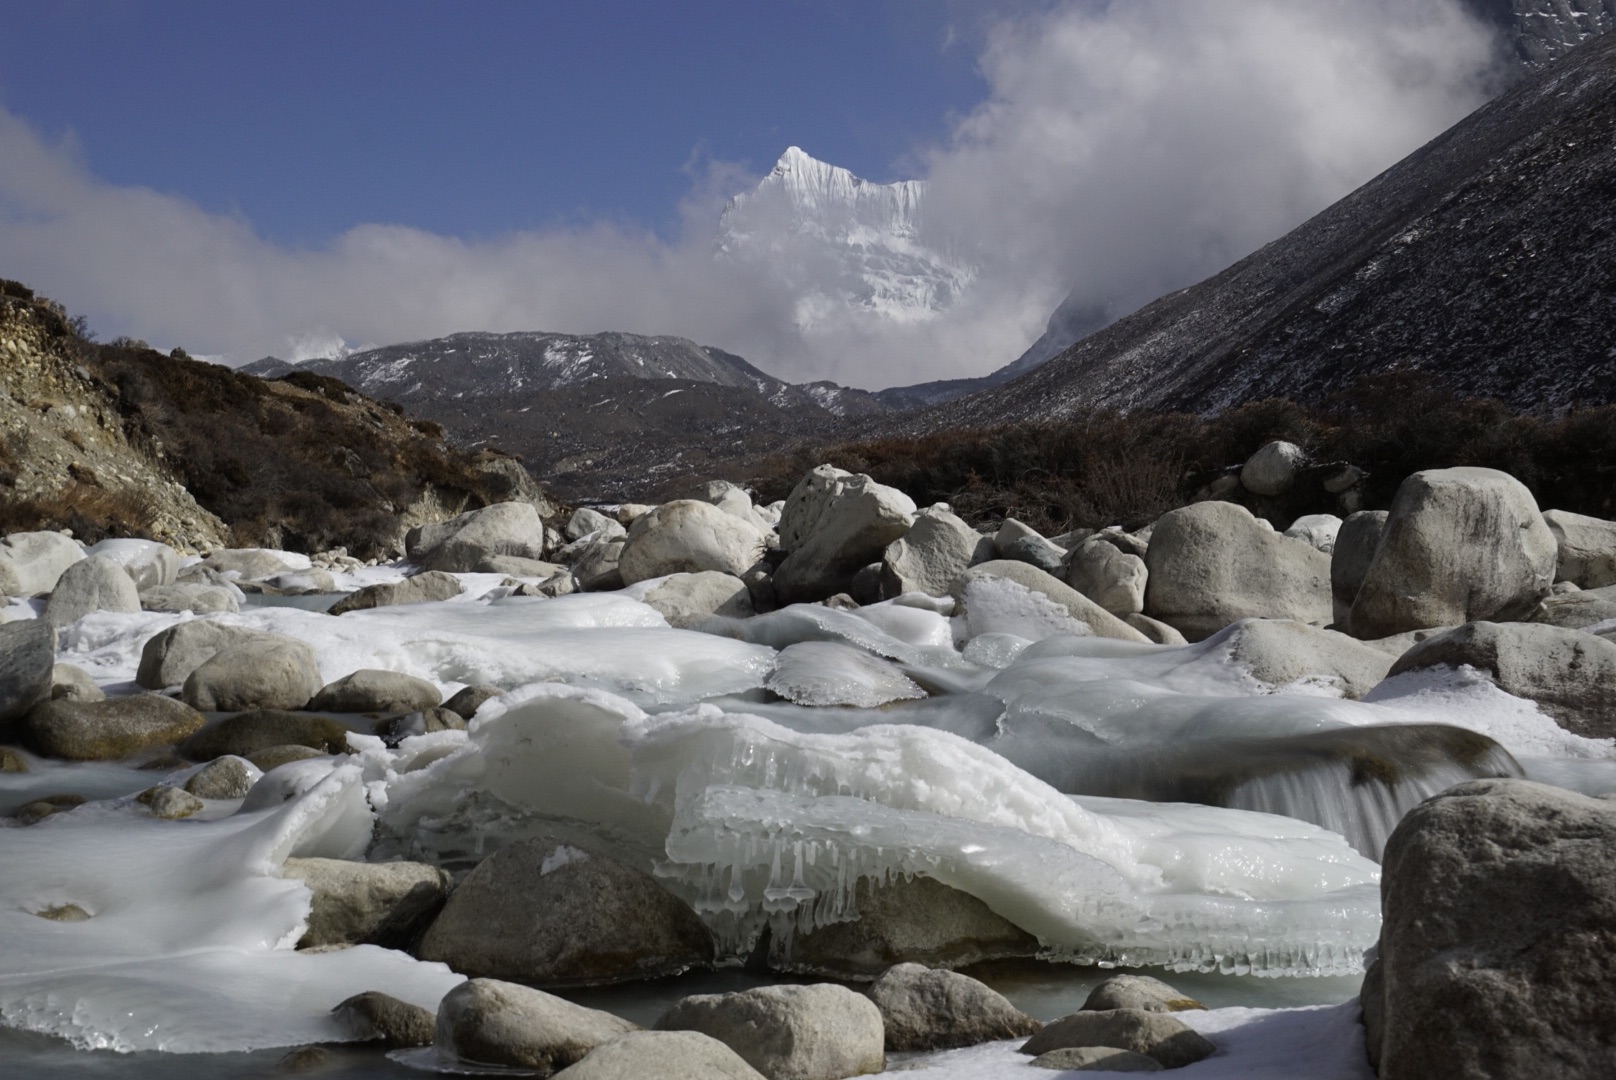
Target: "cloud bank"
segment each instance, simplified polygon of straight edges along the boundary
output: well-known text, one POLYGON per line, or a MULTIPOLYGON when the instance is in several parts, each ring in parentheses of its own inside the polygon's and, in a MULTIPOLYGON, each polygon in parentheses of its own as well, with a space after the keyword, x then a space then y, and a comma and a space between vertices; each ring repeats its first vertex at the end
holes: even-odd
POLYGON ((730 163, 710 162, 693 169, 681 235, 669 240, 621 223, 520 232, 476 243, 400 225, 360 224, 320 248, 289 248, 267 242, 242 218, 208 212, 181 197, 102 181, 84 167, 71 140, 52 141, 0 108, 0 275, 19 278, 89 316, 96 328, 243 362, 269 353, 303 359, 345 343, 391 343, 470 329, 675 334, 734 351, 781 377, 801 381, 826 377, 866 388, 985 373, 1017 357, 1067 293, 1120 313, 1214 272, 1327 206, 1485 101, 1497 54, 1489 30, 1448 0, 1128 0, 1070 4, 997 22, 979 59, 991 93, 957 123, 947 144, 914 150, 932 183, 927 218, 946 227, 982 269, 966 297, 933 319, 899 325, 854 309, 802 330, 786 281, 714 258, 714 231, 723 198, 756 182, 730 163))

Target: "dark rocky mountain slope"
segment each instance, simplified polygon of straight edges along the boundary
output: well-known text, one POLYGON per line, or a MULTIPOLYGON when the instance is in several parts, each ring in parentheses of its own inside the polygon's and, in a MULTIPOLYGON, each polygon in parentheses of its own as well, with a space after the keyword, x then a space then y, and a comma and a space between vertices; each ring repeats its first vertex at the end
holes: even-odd
POLYGON ((1468 392, 1496 397, 1519 409, 1547 409, 1616 401, 1616 60, 1616 36, 1607 34, 1534 75, 1316 217, 1212 278, 1161 299, 1079 343, 1040 368, 998 388, 895 420, 889 429, 916 431, 1056 418, 1086 407, 1213 410, 1268 397, 1318 400, 1369 375, 1394 370, 1427 371, 1468 392))

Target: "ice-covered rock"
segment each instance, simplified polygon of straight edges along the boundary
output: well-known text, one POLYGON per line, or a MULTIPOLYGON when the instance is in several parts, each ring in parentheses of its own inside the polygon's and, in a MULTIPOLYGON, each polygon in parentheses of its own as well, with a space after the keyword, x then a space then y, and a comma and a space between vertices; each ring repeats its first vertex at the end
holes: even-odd
POLYGON ((1202 1003, 1184 994, 1165 982, 1148 976, 1125 974, 1111 977, 1093 989, 1085 1000, 1081 1010, 1094 1011, 1129 1009, 1151 1012, 1176 1012, 1206 1009, 1202 1003))
POLYGON ((1329 554, 1333 552, 1337 537, 1344 521, 1333 514, 1313 514, 1300 517, 1284 530, 1283 535, 1304 541, 1322 552, 1329 554))
POLYGON ((452 878, 444 869, 410 862, 369 863, 329 858, 288 858, 283 865, 283 877, 305 884, 313 895, 307 928, 298 943, 299 948, 358 945, 368 943, 393 948, 407 948, 439 911, 448 896, 452 878))
POLYGON ((1290 490, 1294 484, 1298 469, 1307 462, 1306 452, 1294 443, 1281 440, 1266 443, 1248 459, 1240 470, 1239 478, 1241 486, 1252 493, 1263 496, 1279 496, 1290 490))
POLYGON ((871 986, 868 994, 881 1013, 885 1032, 885 1050, 892 1052, 950 1049, 1031 1035, 1042 1027, 1042 1023, 1018 1009, 1000 994, 977 980, 951 971, 930 969, 920 964, 906 963, 890 967, 871 986))
POLYGON ((1385 678, 1392 666, 1392 656, 1343 634, 1291 620, 1247 619, 1230 626, 1226 639, 1233 662, 1251 673, 1254 678, 1273 687, 1306 684, 1328 689, 1350 699, 1361 698, 1385 678))
POLYGON ((1088 633, 1124 641, 1147 642, 1147 638, 1077 590, 1025 562, 995 560, 971 568, 957 578, 950 591, 957 604, 956 613, 965 616, 971 636, 992 632, 1006 632, 1033 639, 1061 634, 1088 633))
POLYGON ((1533 701, 1567 729, 1592 738, 1616 737, 1616 645, 1592 634, 1537 623, 1495 623, 1482 621, 1470 623, 1420 641, 1395 661, 1388 674, 1396 675, 1438 667, 1467 665, 1479 671, 1506 693, 1533 701))
POLYGON ((1389 515, 1387 511, 1360 511, 1349 516, 1340 527, 1331 553, 1330 576, 1334 627, 1341 632, 1350 634, 1352 606, 1372 563, 1389 515))
POLYGON ((76 761, 98 761, 122 759, 147 748, 175 744, 202 728, 205 719, 187 704, 155 694, 139 694, 130 697, 91 702, 62 699, 43 702, 28 713, 21 726, 25 745, 43 756, 76 761))
POLYGON ((239 591, 222 585, 212 585, 187 582, 152 587, 139 592, 139 602, 142 610, 158 612, 207 614, 225 612, 233 613, 240 611, 239 591))
POLYGON ((355 1038, 363 1041, 380 1040, 390 1049, 430 1046, 434 1040, 436 1018, 434 1012, 378 991, 367 991, 345 999, 332 1009, 333 1019, 355 1038))
POLYGON ((451 574, 440 571, 427 571, 397 582, 385 582, 366 586, 336 602, 329 610, 330 614, 339 615, 352 611, 396 605, 448 600, 460 595, 465 590, 460 581, 451 574))
POLYGON ((1352 606, 1352 631, 1356 637, 1376 638, 1415 629, 1485 620, 1506 620, 1526 616, 1548 592, 1555 575, 1559 549, 1528 488, 1507 474, 1490 469, 1457 468, 1416 472, 1401 483, 1371 564, 1352 606))
POLYGON ((332 718, 300 713, 272 710, 252 710, 225 718, 188 739, 181 750, 193 760, 208 761, 228 755, 247 757, 269 747, 292 745, 306 746, 322 754, 341 753, 347 749, 348 729, 332 718))
POLYGON ((307 706, 313 711, 353 713, 368 712, 393 713, 418 711, 434 708, 442 703, 442 695, 435 685, 425 680, 399 672, 374 669, 360 669, 325 686, 316 693, 307 706))
POLYGON ((54 628, 65 626, 94 611, 137 612, 141 610, 140 596, 134 582, 119 564, 98 556, 92 556, 76 561, 64 570, 51 593, 44 614, 46 621, 54 628))
POLYGON ((524 502, 505 502, 464 513, 447 521, 419 526, 409 531, 405 539, 406 553, 411 562, 426 569, 453 572, 472 572, 487 556, 510 555, 541 561, 545 555, 544 527, 534 506, 524 502))
POLYGON ((473 976, 515 979, 548 986, 600 985, 675 974, 713 961, 712 936, 690 908, 644 872, 597 853, 551 841, 535 840, 509 845, 479 864, 455 891, 453 897, 422 938, 417 954, 473 976))
POLYGON ((179 553, 167 545, 156 541, 136 539, 106 539, 86 549, 86 556, 107 558, 124 568, 140 591, 172 585, 177 581, 181 561, 179 553))
POLYGON ((1558 552, 1556 580, 1572 582, 1584 589, 1616 585, 1616 522, 1580 515, 1559 510, 1550 510, 1543 513, 1544 521, 1556 540, 1558 552))
POLYGON ((777 985, 725 994, 688 996, 660 1016, 655 1026, 660 1031, 688 1030, 701 1032, 726 1044, 755 1069, 774 1080, 835 1080, 883 1071, 885 1065, 883 1015, 872 1001, 842 986, 821 983, 803 986, 777 985))
POLYGON ((618 561, 625 585, 670 574, 718 571, 738 578, 759 561, 764 551, 764 537, 757 527, 703 501, 676 499, 635 520, 618 561))
POLYGON ((652 1077, 697 1078, 704 1080, 764 1080, 763 1076, 726 1045, 711 1037, 694 1031, 648 1031, 627 1033, 599 1045, 580 1061, 555 1075, 555 1080, 647 1080, 652 1077))
POLYGON ((907 533, 887 546, 882 557, 881 595, 888 599, 910 592, 920 592, 943 597, 961 573, 974 564, 993 560, 994 542, 977 532, 953 513, 938 505, 919 511, 907 533))
POLYGON ((85 557, 81 546, 69 537, 56 531, 11 533, 0 540, 0 595, 12 597, 33 597, 48 594, 54 589, 59 578, 68 567, 85 557))
POLYGON ((855 574, 866 565, 881 560, 887 546, 904 535, 912 525, 916 511, 915 503, 901 491, 878 484, 865 474, 852 474, 825 464, 807 474, 788 497, 778 525, 781 547, 788 553, 773 575, 779 603, 820 600, 848 589, 855 574))
POLYGON ((1144 561, 1138 556, 1125 553, 1105 540, 1090 538, 1072 551, 1067 572, 1067 582, 1078 591, 1112 614, 1122 618, 1143 612, 1147 573, 1144 561))
POLYGON ((1616 877, 1616 803, 1524 781, 1491 779, 1455 787, 1412 811, 1395 831, 1385 851, 1384 918, 1377 957, 1363 986, 1363 1015, 1369 1056, 1383 1080, 1484 1076, 1602 1078, 1616 1070, 1616 1047, 1605 1019, 1613 1006, 1608 956, 1616 955, 1616 907, 1611 884, 1616 877))
POLYGON ((1020 1047, 1023 1054, 1037 1055, 1068 1047, 1113 1047, 1147 1055, 1169 1069, 1182 1067, 1204 1059, 1216 1051, 1216 1045, 1172 1015, 1160 1012, 1123 1008, 1108 1010, 1081 1010, 1048 1024, 1020 1047))
POLYGON ((1176 628, 1194 642, 1239 619, 1249 617, 1286 618, 1321 626, 1331 622, 1330 557, 1307 544, 1280 535, 1265 527, 1244 508, 1231 503, 1208 501, 1171 511, 1158 520, 1145 557, 1148 574, 1144 613, 1176 628))
POLYGON ((443 997, 437 1012, 435 1044, 440 1053, 478 1063, 533 1069, 548 1074, 580 1061, 597 1046, 635 1029, 636 1025, 608 1013, 579 1006, 549 994, 518 984, 476 977, 461 983, 443 997))
POLYGON ((9 623, 0 623, 0 724, 24 715, 40 702, 48 699, 51 693, 56 641, 49 625, 43 619, 28 619, 9 623))
POLYGON ((185 678, 181 696, 186 703, 201 711, 235 711, 255 709, 302 709, 320 690, 323 683, 313 651, 302 641, 283 639, 250 641, 221 648, 185 678))
POLYGON ((791 701, 804 705, 873 708, 895 701, 923 698, 926 692, 893 664, 848 645, 824 641, 806 641, 787 646, 777 657, 775 668, 764 685, 769 690, 791 701))

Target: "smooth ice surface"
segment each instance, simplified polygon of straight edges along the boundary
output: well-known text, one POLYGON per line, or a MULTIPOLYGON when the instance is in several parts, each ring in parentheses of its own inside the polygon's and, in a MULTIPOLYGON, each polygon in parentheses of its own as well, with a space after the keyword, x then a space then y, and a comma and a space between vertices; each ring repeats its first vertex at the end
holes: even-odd
POLYGON ((29 828, 0 830, 0 942, 0 1015, 8 1025, 61 1036, 86 1049, 201 1051, 244 1049, 347 1038, 325 1014, 347 995, 378 987, 431 1008, 459 980, 444 967, 371 946, 323 954, 300 954, 291 948, 305 930, 310 893, 300 882, 279 878, 280 863, 294 854, 353 858, 368 842, 371 817, 357 766, 327 767, 326 775, 301 797, 274 810, 207 821, 163 821, 128 803, 101 803, 57 815, 29 828), (55 921, 37 914, 71 903, 91 915, 84 921, 55 921))
POLYGON ((890 663, 863 651, 832 642, 809 641, 790 645, 779 653, 774 670, 765 683, 767 689, 797 704, 817 706, 850 706, 869 709, 896 701, 926 697, 926 692, 890 663))

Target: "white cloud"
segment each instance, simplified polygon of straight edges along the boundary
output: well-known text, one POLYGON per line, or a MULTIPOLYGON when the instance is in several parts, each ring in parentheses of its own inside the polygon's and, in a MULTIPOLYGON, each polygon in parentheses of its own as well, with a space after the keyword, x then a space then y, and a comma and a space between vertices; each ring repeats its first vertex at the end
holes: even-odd
POLYGON ((871 314, 850 313, 807 334, 794 324, 795 299, 771 280, 712 258, 713 230, 723 196, 756 181, 726 163, 692 159, 683 235, 671 241, 616 225, 520 232, 477 244, 400 225, 357 225, 321 249, 291 249, 265 241, 240 217, 210 213, 181 197, 103 182, 85 170, 70 140, 55 144, 0 109, 0 274, 19 278, 85 314, 102 330, 244 361, 269 353, 301 355, 339 343, 404 341, 467 329, 617 330, 681 335, 729 349, 784 377, 874 386, 982 373, 1015 358, 1070 287, 1099 303, 1131 307, 1213 272, 1330 203, 1480 104, 1490 59, 1488 34, 1447 0, 1130 0, 1077 4, 1004 21, 989 33, 981 61, 990 99, 961 120, 950 143, 921 153, 933 180, 931 220, 948 220, 984 267, 966 300, 932 321, 895 326, 871 314))

